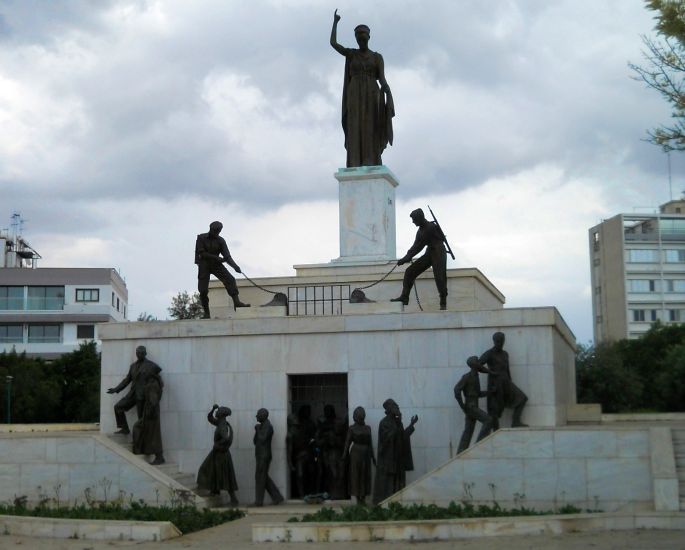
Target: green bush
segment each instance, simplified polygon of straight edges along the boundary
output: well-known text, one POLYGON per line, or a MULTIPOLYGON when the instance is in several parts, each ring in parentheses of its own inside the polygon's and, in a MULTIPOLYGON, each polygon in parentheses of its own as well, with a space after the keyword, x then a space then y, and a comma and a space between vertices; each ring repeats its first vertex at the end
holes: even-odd
POLYGON ((192 505, 166 506, 150 506, 140 502, 132 502, 125 506, 118 503, 103 503, 96 505, 90 505, 84 504, 72 507, 53 507, 41 505, 31 508, 25 506, 20 501, 12 505, 0 504, 0 515, 28 516, 71 519, 147 521, 170 521, 184 534, 204 529, 241 518, 245 515, 241 510, 235 509, 220 511, 215 511, 207 509, 198 509, 192 505))
POLYGON ((497 517, 547 515, 559 513, 566 514, 580 513, 581 510, 570 505, 566 505, 558 511, 539 512, 533 509, 522 507, 511 509, 502 508, 496 503, 489 505, 482 504, 477 505, 467 502, 458 504, 452 501, 447 507, 442 507, 432 504, 427 505, 415 504, 405 506, 399 503, 393 502, 386 507, 374 506, 375 507, 355 506, 343 507, 339 512, 325 506, 315 513, 305 515, 300 519, 293 517, 287 521, 292 522, 359 522, 429 520, 444 519, 497 517))

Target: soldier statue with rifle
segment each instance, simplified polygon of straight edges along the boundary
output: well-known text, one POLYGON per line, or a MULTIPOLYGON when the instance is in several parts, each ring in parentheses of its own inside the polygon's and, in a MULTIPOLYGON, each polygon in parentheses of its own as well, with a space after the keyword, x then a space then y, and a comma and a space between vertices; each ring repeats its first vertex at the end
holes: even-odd
POLYGON ((454 256, 443 232, 429 207, 432 216, 434 221, 427 220, 422 209, 417 209, 411 212, 410 216, 413 222, 418 228, 415 241, 404 257, 397 261, 397 265, 402 265, 411 261, 413 257, 426 248, 426 253, 409 266, 405 272, 401 296, 390 300, 408 305, 409 295, 416 278, 428 268, 432 267, 436 285, 440 296, 440 309, 445 311, 447 295, 446 259, 447 251, 454 260, 454 256))

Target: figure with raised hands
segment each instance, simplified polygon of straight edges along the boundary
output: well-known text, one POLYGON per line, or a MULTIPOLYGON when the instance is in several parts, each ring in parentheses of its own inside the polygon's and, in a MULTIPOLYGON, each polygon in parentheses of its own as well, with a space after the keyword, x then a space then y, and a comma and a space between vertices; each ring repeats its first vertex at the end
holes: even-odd
POLYGON ((235 506, 239 504, 235 492, 239 490, 230 451, 234 436, 232 427, 227 419, 231 414, 232 409, 214 404, 207 416, 208 422, 215 426, 213 441, 213 448, 200 466, 197 477, 197 484, 199 488, 209 491, 213 495, 219 495, 221 490, 225 490, 229 493, 231 505, 235 506))
POLYGON ((383 404, 386 416, 379 422, 377 464, 373 493, 373 503, 378 504, 396 492, 404 488, 406 484, 406 471, 413 471, 413 464, 410 437, 415 430, 414 426, 418 420, 418 416, 414 415, 411 419, 409 427, 405 428, 402 422, 402 416, 398 404, 392 399, 388 399, 383 404))
POLYGON ((335 10, 330 39, 331 46, 339 53, 345 57, 345 68, 342 99, 342 124, 345 136, 345 147, 347 151, 347 167, 377 166, 382 164, 381 155, 388 143, 392 145, 393 139, 392 119, 394 115, 394 105, 390 89, 385 78, 383 57, 379 53, 369 50, 370 28, 365 25, 358 25, 354 30, 358 48, 346 48, 337 43, 337 25, 341 18, 335 10))

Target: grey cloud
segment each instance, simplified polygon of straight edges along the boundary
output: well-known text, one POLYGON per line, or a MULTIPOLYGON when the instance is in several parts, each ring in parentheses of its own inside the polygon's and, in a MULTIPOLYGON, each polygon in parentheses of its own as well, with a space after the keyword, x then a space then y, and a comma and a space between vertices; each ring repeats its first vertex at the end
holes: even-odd
MULTIPOLYGON (((79 44, 95 56, 94 65, 46 77, 62 95, 77 98, 88 124, 81 132, 65 133, 58 140, 72 145, 73 157, 65 162, 29 168, 21 183, 29 188, 39 182, 47 196, 55 198, 72 191, 84 199, 157 196, 169 198, 186 195, 206 196, 272 208, 289 201, 329 198, 334 187, 329 174, 345 161, 339 118, 340 91, 327 89, 329 79, 341 84, 343 60, 327 46, 332 6, 276 6, 265 3, 216 2, 201 4, 182 2, 162 4, 167 19, 157 32, 144 33, 113 22, 107 6, 86 2, 55 3, 44 12, 14 1, 5 15, 16 48, 31 40, 51 40, 57 45, 73 29, 80 30, 79 44), (258 157, 246 155, 240 127, 222 127, 200 94, 206 77, 221 72, 248 76, 250 85, 262 91, 268 102, 257 110, 267 128, 258 157), (288 120, 282 116, 301 106, 308 94, 315 94, 334 114, 322 120, 288 120), (296 139, 308 135, 328 137, 312 142, 296 139)), ((343 11, 338 41, 353 47, 352 27, 362 20, 372 27, 372 46, 384 54, 397 103, 396 142, 383 157, 404 183, 400 191, 405 197, 477 185, 485 179, 515 173, 541 163, 560 164, 571 174, 590 175, 607 173, 647 181, 664 173, 661 153, 639 141, 659 110, 660 101, 628 78, 627 60, 600 45, 606 36, 588 37, 586 27, 597 33, 616 32, 617 24, 600 22, 593 28, 592 17, 614 9, 630 35, 619 38, 618 46, 648 27, 649 15, 614 2, 609 8, 594 8, 595 3, 567 2, 553 5, 509 2, 496 7, 480 2, 434 2, 428 11, 424 2, 390 3, 354 4, 343 11), (412 107, 402 102, 410 92, 397 87, 398 71, 418 71, 430 84, 426 98, 412 107), (436 109, 434 91, 460 88, 459 104, 446 114, 436 109)), ((133 2, 137 14, 152 17, 153 4, 133 2)), ((0 189, 11 182, 0 180, 0 189)))

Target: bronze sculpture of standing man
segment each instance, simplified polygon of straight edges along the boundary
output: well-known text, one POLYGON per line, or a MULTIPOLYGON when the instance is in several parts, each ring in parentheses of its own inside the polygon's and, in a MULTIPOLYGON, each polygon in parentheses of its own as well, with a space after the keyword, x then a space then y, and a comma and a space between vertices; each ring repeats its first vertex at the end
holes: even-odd
POLYGON ((410 216, 413 222, 418 228, 414 244, 410 248, 404 257, 397 261, 397 265, 402 265, 411 261, 413 257, 426 248, 426 253, 411 265, 405 272, 403 282, 403 289, 400 296, 390 301, 401 302, 405 305, 408 305, 410 291, 417 277, 430 267, 432 267, 436 285, 439 293, 441 310, 446 310, 447 293, 446 252, 442 232, 437 224, 426 219, 423 210, 419 208, 411 212, 410 216))
POLYGON ((226 242, 219 234, 223 228, 223 224, 217 220, 210 224, 208 233, 199 234, 196 239, 195 256, 195 262, 198 266, 198 288, 200 299, 204 312, 203 318, 210 318, 208 291, 210 275, 214 275, 222 282, 233 302, 234 308, 243 307, 249 307, 249 305, 240 301, 239 294, 235 279, 222 263, 228 263, 237 273, 241 273, 241 269, 232 258, 228 249, 226 242))
POLYGON ((379 53, 369 50, 368 45, 371 30, 365 25, 358 25, 355 29, 355 37, 360 49, 346 48, 337 43, 337 27, 340 17, 335 9, 330 40, 330 44, 335 50, 346 58, 342 103, 342 124, 345 135, 345 147, 347 151, 347 167, 377 166, 382 164, 381 155, 388 143, 392 145, 393 139, 392 119, 394 115, 394 105, 390 89, 385 79, 383 57, 379 53))

